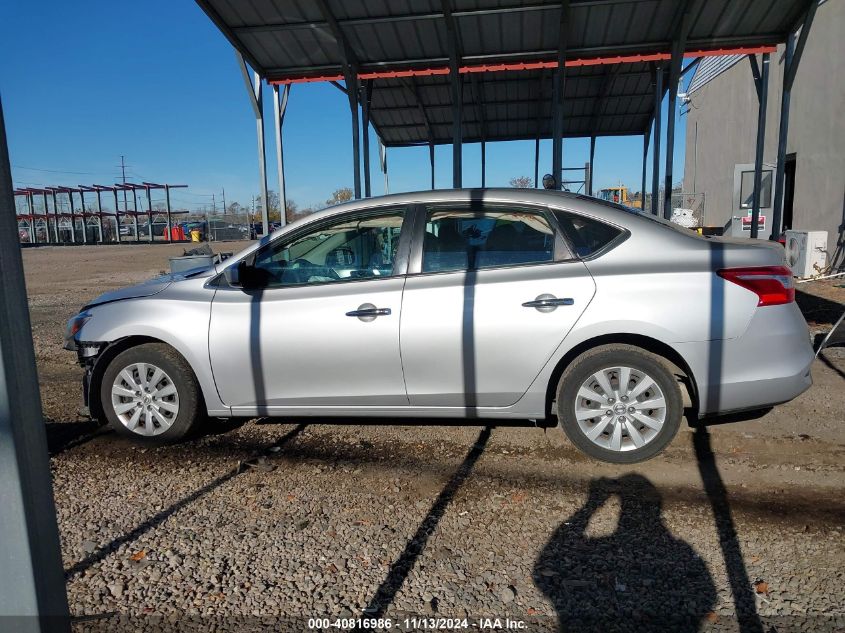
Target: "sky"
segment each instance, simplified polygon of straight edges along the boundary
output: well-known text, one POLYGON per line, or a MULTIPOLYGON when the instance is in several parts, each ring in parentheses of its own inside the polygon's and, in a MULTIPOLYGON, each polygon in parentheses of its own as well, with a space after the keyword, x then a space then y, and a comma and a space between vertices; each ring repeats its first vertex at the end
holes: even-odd
MULTIPOLYGON (((0 87, 15 186, 110 184, 121 181, 121 156, 125 157, 127 180, 190 185, 173 193, 174 203, 198 211, 214 202, 221 210, 224 191, 227 205, 235 201, 247 206, 259 190, 258 160, 255 119, 232 47, 194 1, 151 0, 139 3, 88 0, 83 3, 45 0, 38 2, 4 2, 0 8, 0 87)), ((351 122, 347 98, 330 84, 299 84, 292 86, 283 132, 287 196, 302 208, 323 203, 336 188, 352 186, 351 122)), ((623 183, 638 192, 641 179, 642 137, 609 137, 596 140, 594 189, 623 183)), ((507 186, 512 176, 533 176, 534 141, 487 143, 487 186, 507 186)), ((392 193, 430 187, 427 147, 388 149, 389 186, 392 193)), ((277 190, 271 90, 264 86, 268 185, 277 190)), ((480 186, 480 144, 464 144, 463 186, 480 186)), ((589 159, 589 139, 564 139, 564 167, 582 166, 589 159)), ((436 147, 436 187, 451 187, 452 146, 436 147)), ((677 113, 674 178, 677 183, 683 178, 685 118, 677 113)), ((375 134, 371 132, 372 195, 384 194, 375 134)), ((551 140, 541 142, 540 174, 551 170, 551 140)), ((665 161, 665 127, 664 123, 661 162, 665 161)), ((651 179, 651 148, 647 183, 651 179)))

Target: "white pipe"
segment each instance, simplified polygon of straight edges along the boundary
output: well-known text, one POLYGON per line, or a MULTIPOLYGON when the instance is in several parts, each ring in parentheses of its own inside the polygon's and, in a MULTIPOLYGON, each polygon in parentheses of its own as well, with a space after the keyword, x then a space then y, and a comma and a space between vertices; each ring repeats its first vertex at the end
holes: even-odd
POLYGON ((839 277, 845 275, 845 272, 841 272, 839 273, 811 278, 807 279, 799 280, 795 283, 805 283, 818 280, 822 280, 827 279, 839 277))

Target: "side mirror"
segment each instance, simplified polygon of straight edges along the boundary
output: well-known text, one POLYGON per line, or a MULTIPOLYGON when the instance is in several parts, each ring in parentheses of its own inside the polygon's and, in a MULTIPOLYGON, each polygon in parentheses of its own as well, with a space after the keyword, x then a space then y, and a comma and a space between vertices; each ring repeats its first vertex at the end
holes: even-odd
POLYGON ((241 261, 236 265, 227 267, 223 272, 223 276, 231 287, 241 288, 245 290, 255 290, 265 288, 268 282, 266 271, 256 268, 246 261, 241 261))
POLYGON ((223 275, 229 285, 233 287, 242 287, 243 269, 247 264, 242 261, 235 265, 226 267, 223 272, 223 275))

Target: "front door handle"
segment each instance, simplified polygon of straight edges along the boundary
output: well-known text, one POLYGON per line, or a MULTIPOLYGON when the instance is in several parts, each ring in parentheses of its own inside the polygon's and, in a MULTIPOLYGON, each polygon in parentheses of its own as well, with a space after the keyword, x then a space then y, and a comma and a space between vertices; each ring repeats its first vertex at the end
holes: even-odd
POLYGON ((541 294, 534 300, 522 303, 523 307, 535 308, 541 312, 549 312, 554 311, 557 307, 562 305, 565 306, 573 305, 575 301, 571 298, 558 298, 550 294, 541 294))
POLYGON ((356 310, 346 312, 346 316, 351 317, 356 317, 365 322, 370 322, 374 320, 379 316, 387 316, 391 314, 391 308, 378 308, 374 305, 370 303, 361 304, 356 310))

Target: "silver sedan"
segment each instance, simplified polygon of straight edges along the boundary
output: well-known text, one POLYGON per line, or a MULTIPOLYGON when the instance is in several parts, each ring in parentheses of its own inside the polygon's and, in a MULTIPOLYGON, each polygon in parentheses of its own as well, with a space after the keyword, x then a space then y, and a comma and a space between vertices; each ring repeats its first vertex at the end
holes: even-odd
POLYGON ((404 416, 476 420, 557 420, 571 441, 588 455, 611 462, 636 462, 657 455, 675 436, 687 406, 701 416, 765 407, 792 399, 810 386, 813 355, 805 322, 794 301, 793 281, 779 244, 709 238, 621 206, 577 195, 524 188, 419 192, 350 202, 296 221, 215 267, 162 278, 96 298, 69 322, 66 339, 85 369, 84 392, 91 415, 140 440, 175 441, 196 429, 207 417, 367 416, 393 422, 404 416))

